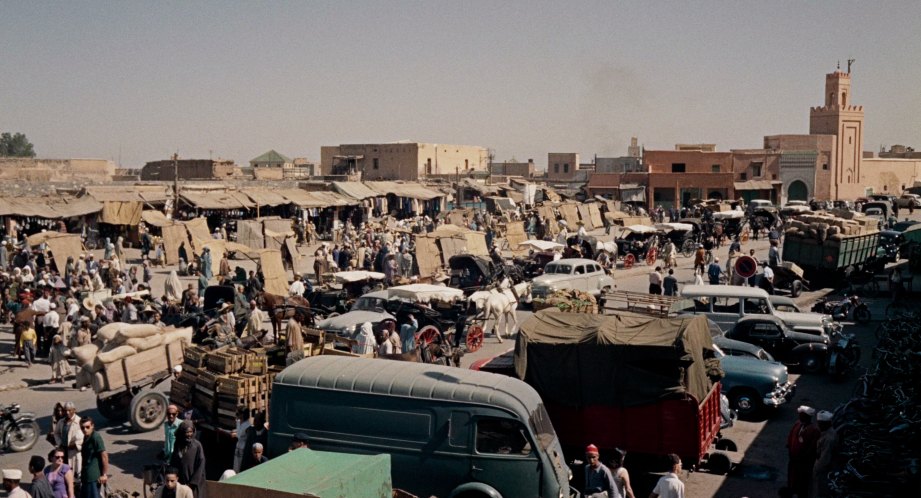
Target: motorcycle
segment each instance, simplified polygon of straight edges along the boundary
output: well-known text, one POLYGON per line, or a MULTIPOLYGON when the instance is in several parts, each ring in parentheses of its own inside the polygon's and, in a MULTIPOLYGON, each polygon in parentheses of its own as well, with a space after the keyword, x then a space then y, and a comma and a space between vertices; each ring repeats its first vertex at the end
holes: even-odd
POLYGON ((35 414, 21 411, 19 404, 14 403, 4 408, 0 408, 0 447, 4 450, 10 450, 14 452, 22 452, 30 450, 35 445, 39 438, 41 430, 38 424, 35 420, 35 414))
POLYGON ((841 332, 835 332, 830 339, 831 350, 828 360, 828 373, 837 378, 843 378, 849 371, 857 366, 860 360, 861 354, 860 346, 854 334, 845 334, 841 332))
POLYGON ((852 316, 855 321, 862 324, 868 323, 871 319, 871 313, 867 305, 855 294, 850 296, 845 296, 843 300, 839 301, 829 301, 823 298, 816 302, 812 309, 813 312, 821 313, 831 315, 834 320, 846 320, 852 316))

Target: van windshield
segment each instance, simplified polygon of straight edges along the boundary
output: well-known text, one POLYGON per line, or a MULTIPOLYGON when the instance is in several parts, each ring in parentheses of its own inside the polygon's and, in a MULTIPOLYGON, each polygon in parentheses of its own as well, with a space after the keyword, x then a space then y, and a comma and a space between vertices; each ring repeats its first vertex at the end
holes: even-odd
POLYGON ((532 429, 536 436, 538 443, 542 450, 547 451, 557 438, 548 414, 542 402, 532 413, 529 421, 532 429))

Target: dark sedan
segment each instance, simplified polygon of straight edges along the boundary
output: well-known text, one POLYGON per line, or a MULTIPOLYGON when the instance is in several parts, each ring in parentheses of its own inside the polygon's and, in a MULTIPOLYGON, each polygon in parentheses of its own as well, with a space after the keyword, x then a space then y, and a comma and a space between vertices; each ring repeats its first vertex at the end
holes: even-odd
POLYGON ((740 319, 730 331, 725 334, 727 338, 749 343, 763 348, 775 358, 787 365, 801 367, 804 371, 812 373, 820 372, 826 364, 829 353, 829 337, 824 334, 812 334, 795 331, 790 329, 778 318, 768 315, 750 315, 740 319))

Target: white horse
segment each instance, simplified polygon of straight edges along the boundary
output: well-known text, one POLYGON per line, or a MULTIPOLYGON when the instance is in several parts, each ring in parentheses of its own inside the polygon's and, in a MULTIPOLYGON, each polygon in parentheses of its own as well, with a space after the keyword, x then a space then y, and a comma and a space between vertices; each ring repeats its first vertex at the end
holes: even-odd
POLYGON ((467 301, 474 303, 478 312, 482 311, 487 322, 484 326, 484 335, 489 333, 491 329, 485 329, 489 321, 493 319, 493 327, 495 327, 498 341, 503 342, 502 334, 499 325, 500 319, 504 318, 505 334, 509 338, 518 325, 516 312, 520 296, 530 296, 530 282, 525 282, 512 286, 510 281, 506 276, 497 288, 474 292, 467 301))

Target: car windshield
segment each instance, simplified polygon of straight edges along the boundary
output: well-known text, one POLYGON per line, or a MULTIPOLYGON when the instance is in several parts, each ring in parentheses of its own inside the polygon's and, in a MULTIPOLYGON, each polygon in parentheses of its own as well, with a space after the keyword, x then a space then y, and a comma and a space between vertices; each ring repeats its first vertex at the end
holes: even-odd
POLYGON ((556 439, 556 435, 548 414, 542 402, 532 413, 530 417, 530 425, 537 437, 538 443, 543 450, 547 451, 556 439))
POLYGON ((381 298, 368 297, 364 296, 359 298, 358 298, 351 308, 352 311, 372 311, 384 308, 385 300, 381 298))
POLYGON ((546 266, 544 273, 547 274, 570 274, 572 270, 572 266, 564 264, 551 264, 546 266))

